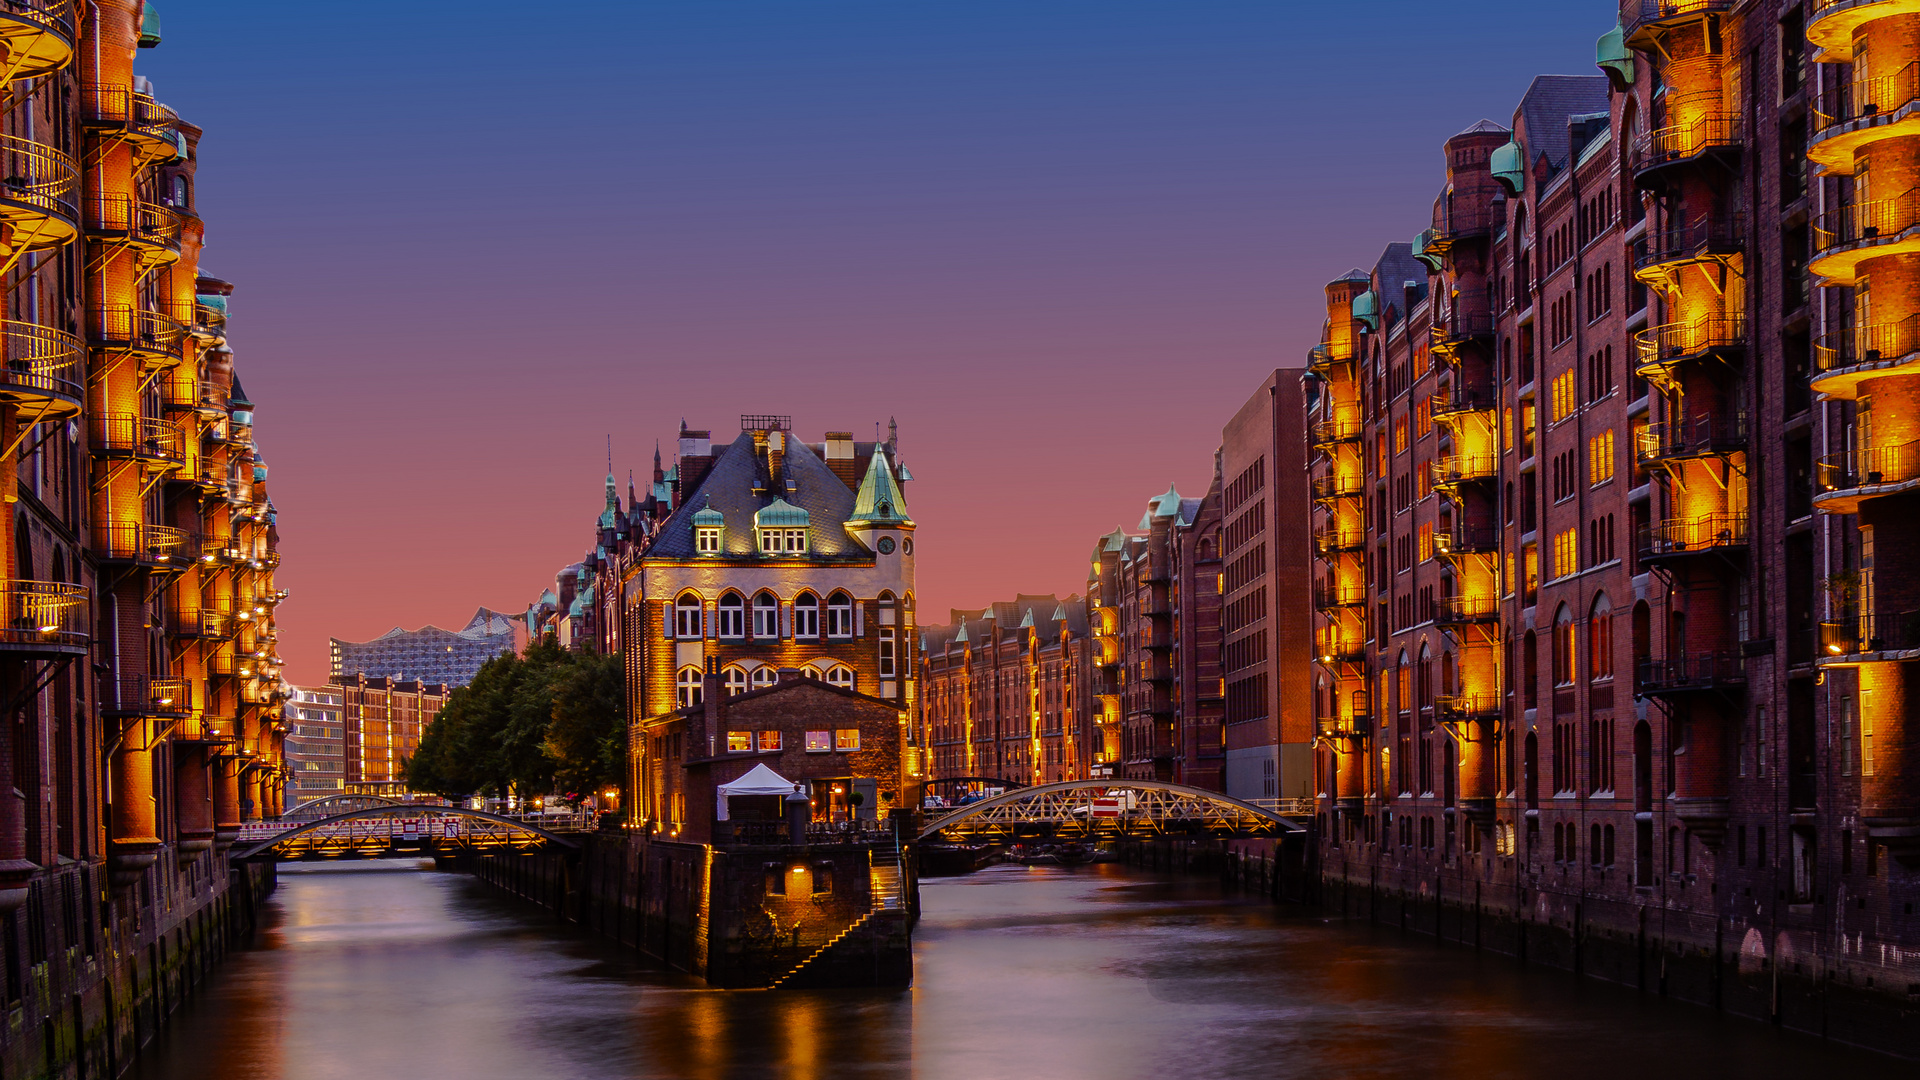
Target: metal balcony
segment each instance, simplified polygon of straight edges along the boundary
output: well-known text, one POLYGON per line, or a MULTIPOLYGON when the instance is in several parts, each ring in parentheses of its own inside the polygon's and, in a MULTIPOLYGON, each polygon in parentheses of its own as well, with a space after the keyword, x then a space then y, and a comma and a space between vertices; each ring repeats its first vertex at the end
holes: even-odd
POLYGON ((91 241, 123 247, 132 251, 143 266, 161 265, 177 260, 180 254, 181 220, 173 209, 149 203, 128 195, 97 195, 87 198, 84 229, 91 241))
POLYGON ((1720 512, 1683 520, 1668 521, 1644 527, 1639 536, 1639 558, 1643 563, 1666 562, 1707 554, 1730 556, 1744 554, 1748 541, 1748 519, 1745 513, 1720 512))
POLYGON ((1891 74, 1855 80, 1828 94, 1813 115, 1813 136, 1807 152, 1810 160, 1833 173, 1849 174, 1854 170, 1857 151, 1870 143, 1913 134, 1915 105, 1920 102, 1920 64, 1910 62, 1891 74))
POLYGON ((1434 487, 1446 490, 1453 490, 1465 483, 1494 480, 1498 474, 1498 460, 1495 454, 1466 454, 1440 457, 1429 463, 1431 480, 1434 487))
POLYGON ((7 320, 0 322, 0 401, 19 406, 23 418, 36 421, 57 419, 79 414, 85 396, 84 379, 85 346, 77 337, 59 330, 29 322, 7 320))
POLYGON ((1499 599, 1492 595, 1476 596, 1462 595, 1441 596, 1436 600, 1434 623, 1444 627, 1453 627, 1497 622, 1499 615, 1499 599))
POLYGON ((1706 692, 1723 693, 1736 692, 1744 687, 1746 679, 1742 657, 1735 652, 1690 652, 1668 657, 1641 660, 1636 667, 1636 694, 1655 696, 1677 696, 1706 692))
POLYGON ((1498 693, 1476 693, 1470 694, 1438 696, 1435 700, 1436 715, 1442 722, 1453 723, 1476 722, 1482 723, 1499 719, 1503 711, 1503 699, 1498 693))
POLYGON ((1479 556, 1497 553, 1500 549, 1501 536, 1498 527, 1472 528, 1456 524, 1451 529, 1438 531, 1434 535, 1434 550, 1437 555, 1449 559, 1467 556, 1479 556))
POLYGON ((1821 457, 1816 464, 1816 490, 1813 501, 1817 509, 1825 513, 1849 514, 1858 512, 1861 503, 1869 499, 1908 491, 1920 486, 1920 441, 1909 441, 1889 446, 1862 448, 1821 457))
POLYGON ((1635 181, 1640 187, 1664 188, 1674 173, 1694 165, 1738 156, 1742 148, 1742 124, 1738 115, 1731 113, 1709 113, 1691 121, 1652 130, 1640 136, 1636 144, 1635 181))
POLYGON ((186 680, 168 677, 136 676, 124 676, 117 678, 104 678, 101 685, 101 709, 106 715, 158 717, 183 716, 192 712, 192 684, 186 680))
POLYGON ((1810 17, 1805 30, 1806 39, 1816 48, 1812 59, 1822 63, 1848 62, 1854 59, 1853 46, 1854 31, 1863 23, 1890 15, 1914 13, 1915 6, 1911 0, 1814 0, 1810 17))
POLYGON ((1815 254, 1808 267, 1822 285, 1856 285, 1858 265, 1868 259, 1920 252, 1920 189, 1911 189, 1895 197, 1833 208, 1815 216, 1813 233, 1815 254))
POLYGON ((1643 466, 1725 455, 1746 450, 1748 438, 1747 416, 1741 411, 1718 416, 1704 415, 1649 424, 1637 437, 1636 458, 1643 466))
POLYGON ((1315 586, 1313 595, 1316 609, 1323 611, 1331 611, 1364 606, 1366 599, 1366 590, 1364 586, 1344 586, 1321 583, 1315 586))
POLYGON ((1364 644, 1360 641, 1333 637, 1322 634, 1316 638, 1316 659, 1323 664, 1357 664, 1364 660, 1364 644))
POLYGON ((79 213, 75 202, 81 175, 75 159, 56 149, 17 135, 0 135, 0 222, 13 227, 12 245, 28 251, 49 251, 71 242, 79 233, 79 213))
POLYGON ((132 86, 89 84, 81 88, 80 107, 82 124, 103 137, 127 143, 140 164, 177 160, 186 157, 185 141, 178 128, 179 118, 171 109, 158 103, 151 95, 133 90, 132 86))
POLYGON ((1338 367, 1352 363, 1356 357, 1356 349, 1354 343, 1336 344, 1329 341, 1324 341, 1309 351, 1308 364, 1309 369, 1322 374, 1328 373, 1338 367))
POLYGON ((1477 341, 1489 341, 1494 337, 1495 323, 1492 313, 1481 311, 1462 312, 1457 310, 1437 320, 1429 328, 1430 346, 1434 353, 1449 360, 1461 346, 1477 341))
POLYGON ((1920 373, 1920 314, 1893 322, 1877 323, 1822 333, 1814 341, 1815 372, 1809 381, 1813 390, 1834 398, 1853 399, 1862 380, 1896 374, 1920 373))
POLYGON ((1821 622, 1819 663, 1830 666, 1842 666, 1886 660, 1904 660, 1920 658, 1920 610, 1857 616, 1821 622))
POLYGON ((1317 421, 1312 424, 1310 431, 1311 445, 1318 450, 1324 450, 1340 444, 1360 442, 1365 426, 1360 418, 1355 415, 1337 417, 1333 419, 1317 421))
POLYGON ((91 341, 97 347, 108 352, 133 354, 140 357, 143 367, 152 368, 166 367, 180 361, 187 331, 183 323, 163 313, 121 305, 96 308, 92 314, 91 341))
POLYGON ((1724 261, 1746 251, 1746 220, 1744 214, 1735 213, 1712 216, 1691 224, 1678 224, 1649 235, 1645 246, 1635 258, 1634 271, 1641 280, 1656 283, 1670 276, 1672 271, 1697 263, 1724 261))
POLYGON ((1639 5, 1623 8, 1622 16, 1626 44, 1637 49, 1654 49, 1662 34, 1693 23, 1709 15, 1727 12, 1733 7, 1733 0, 1640 0, 1639 5))
POLYGON ((1490 391, 1457 383, 1450 387, 1434 393, 1428 401, 1432 418, 1438 422, 1447 422, 1463 416, 1478 413, 1491 413, 1497 406, 1496 396, 1490 391))
POLYGON ((0 583, 0 604, 4 604, 5 622, 0 628, 0 653, 49 653, 59 655, 85 655, 91 640, 91 612, 90 593, 86 586, 67 583, 14 580, 0 583))
POLYGON ((1673 368, 1690 361, 1713 357, 1725 357, 1744 353, 1748 341, 1745 314, 1718 314, 1687 322, 1669 323, 1651 327, 1636 333, 1637 372, 1641 377, 1659 381, 1667 381, 1673 368))
POLYGON ((93 529, 94 555, 102 562, 130 564, 152 568, 183 570, 192 563, 193 553, 198 547, 198 539, 184 530, 173 527, 140 523, 112 522, 96 522, 93 529))
POLYGON ((1365 543, 1365 535, 1363 530, 1358 528, 1345 529, 1323 526, 1315 529, 1313 538, 1316 553, 1323 556, 1362 551, 1365 543))
POLYGON ((1355 472, 1336 472, 1330 474, 1313 478, 1311 488, 1314 499, 1321 502, 1327 502, 1340 499, 1361 497, 1364 489, 1364 478, 1355 472))
POLYGON ((77 40, 74 0, 8 0, 0 5, 0 46, 6 58, 3 81, 7 82, 44 76, 67 65, 73 57, 77 40))
POLYGON ((91 451, 97 456, 131 458, 155 467, 178 466, 185 462, 185 437, 183 432, 171 422, 151 417, 109 414, 103 414, 92 417, 91 451))

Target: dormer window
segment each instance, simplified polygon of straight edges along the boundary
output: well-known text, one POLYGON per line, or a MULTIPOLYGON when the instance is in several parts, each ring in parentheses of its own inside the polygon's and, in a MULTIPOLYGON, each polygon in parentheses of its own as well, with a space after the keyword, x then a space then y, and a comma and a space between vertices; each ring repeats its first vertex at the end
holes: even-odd
POLYGON ((721 513, 711 508, 710 501, 708 505, 694 515, 693 520, 696 553, 703 555, 717 555, 723 552, 724 517, 721 513))
POLYGON ((697 528, 696 533, 696 550, 702 554, 717 554, 721 548, 721 530, 717 528, 697 528))
POLYGON ((760 552, 764 555, 802 555, 808 552, 809 512, 780 498, 756 512, 754 521, 760 552))

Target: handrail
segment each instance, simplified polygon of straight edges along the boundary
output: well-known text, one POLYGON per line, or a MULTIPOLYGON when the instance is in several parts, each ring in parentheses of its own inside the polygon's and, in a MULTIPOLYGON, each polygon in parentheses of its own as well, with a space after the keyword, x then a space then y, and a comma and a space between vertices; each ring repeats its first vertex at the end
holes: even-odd
POLYGON ((1642 659, 1636 666, 1636 683, 1639 688, 1650 690, 1707 689, 1718 685, 1745 682, 1743 658, 1738 653, 1699 651, 1681 653, 1667 657, 1642 659))
POLYGON ((1821 622, 1820 629, 1822 652, 1828 656, 1920 649, 1920 610, 1852 615, 1821 622))
POLYGON ((1639 549, 1643 557, 1696 552, 1745 545, 1748 540, 1748 517, 1745 513, 1716 512, 1685 519, 1666 521, 1642 527, 1639 549))
POLYGON ((1321 583, 1314 587, 1314 602, 1317 609, 1358 606, 1364 604, 1366 597, 1366 586, 1332 585, 1321 583))
POLYGON ((139 457, 178 462, 185 461, 185 434, 171 422, 157 418, 120 414, 95 414, 90 448, 96 453, 107 454, 127 453, 139 457))
POLYGON ((1728 414, 1716 415, 1709 414, 1651 423, 1637 436, 1636 457, 1642 464, 1671 458, 1744 449, 1748 436, 1747 416, 1742 410, 1728 414))
POLYGON ((1332 419, 1316 421, 1312 425, 1310 430, 1312 445, 1321 446, 1357 440, 1362 436, 1364 428, 1362 419, 1356 415, 1337 415, 1332 419))
POLYGON ((1640 0, 1637 11, 1626 23, 1627 36, 1632 37, 1638 30, 1647 25, 1681 17, 1687 17, 1731 10, 1734 0, 1640 0))
POLYGON ((0 627, 0 642, 19 645, 56 645, 85 646, 91 639, 91 615, 90 590, 84 585, 55 582, 14 580, 0 583, 0 604, 4 605, 5 622, 0 627))
POLYGON ((1322 500, 1360 496, 1364 489, 1364 478, 1352 472, 1333 472, 1326 475, 1314 478, 1311 485, 1314 498, 1322 500))
POLYGON ((61 34, 70 41, 75 39, 76 27, 73 10, 73 0, 4 0, 4 4, 0 4, 0 17, 38 26, 46 30, 61 34))
POLYGON ((120 128, 153 141, 171 141, 179 121, 178 115, 170 108, 157 102, 152 96, 127 85, 84 84, 80 94, 82 120, 94 125, 120 128))
POLYGON ((1743 313, 1723 313, 1689 321, 1656 325, 1636 333, 1635 342, 1640 366, 1644 368, 1695 356, 1713 349, 1741 346, 1746 342, 1746 321, 1743 313))
POLYGON ((1501 530, 1496 527, 1473 528, 1456 523, 1451 529, 1437 530, 1434 534, 1434 548, 1436 553, 1444 556, 1456 554, 1481 553, 1497 550, 1500 545, 1501 530))
POLYGON ((84 398, 82 363, 86 354, 85 345, 78 337, 55 328, 24 321, 0 320, 0 348, 4 348, 4 362, 0 364, 0 385, 12 389, 76 399, 84 398))
POLYGON ((198 545, 192 534, 174 527, 132 522, 96 522, 93 527, 96 552, 100 558, 176 564, 183 567, 190 564, 192 551, 198 545))
POLYGON ((1732 113, 1708 113, 1689 123, 1655 129, 1641 135, 1636 144, 1638 159, 1635 169, 1642 171, 1692 158, 1708 150, 1719 147, 1738 148, 1741 144, 1742 125, 1739 115, 1732 113))
POLYGON ((1440 457, 1430 462, 1432 482, 1437 486, 1495 477, 1498 471, 1498 459, 1494 454, 1459 454, 1440 457))
POLYGON ((32 206, 42 211, 74 222, 79 216, 73 197, 80 184, 80 170, 74 159, 58 149, 17 135, 0 135, 0 198, 32 206))
POLYGON ((1349 551, 1360 550, 1365 544, 1364 530, 1358 528, 1342 529, 1334 527, 1322 526, 1313 531, 1315 548, 1321 555, 1349 551))
POLYGON ((1894 197, 1835 207, 1816 216, 1813 230, 1816 250, 1820 251, 1861 241, 1893 237, 1920 224, 1920 188, 1913 188, 1894 197))
POLYGON ((128 305, 109 305, 93 309, 92 333, 98 343, 105 345, 124 344, 128 347, 174 355, 179 354, 181 344, 187 335, 187 326, 162 312, 134 308, 128 305))
POLYGON ((1920 312, 1895 322, 1877 323, 1826 332, 1815 338, 1814 357, 1816 370, 1823 372, 1865 364, 1876 364, 1920 351, 1920 312))
POLYGON ((1865 119, 1893 114, 1920 99, 1920 62, 1907 64, 1891 74, 1852 81, 1831 97, 1838 98, 1836 113, 1829 113, 1823 108, 1814 108, 1814 132, 1816 137, 1835 127, 1865 119))
POLYGON ((123 194, 96 194, 88 197, 86 208, 86 224, 89 232, 113 237, 125 241, 174 248, 178 248, 181 231, 181 219, 173 209, 123 194))
POLYGON ((1442 318, 1436 319, 1429 329, 1430 345, 1443 346, 1468 339, 1490 337, 1494 333, 1495 325, 1494 317, 1490 312, 1478 311, 1461 312, 1456 310, 1442 318))
POLYGON ((1920 478, 1920 439, 1887 446, 1865 447, 1822 456, 1816 465, 1816 482, 1823 492, 1829 492, 1911 481, 1920 478))
POLYGON ((1456 382, 1448 387, 1434 392, 1429 399, 1430 414, 1436 419, 1463 413, 1490 411, 1497 407, 1497 399, 1490 391, 1456 382))
POLYGON ((1497 597, 1490 595, 1468 595, 1456 594, 1436 598, 1436 622, 1477 622, 1497 617, 1499 602, 1497 597))
POLYGON ((1499 693, 1482 693, 1438 696, 1435 700, 1436 709, 1441 715, 1472 716, 1498 715, 1502 710, 1503 700, 1499 693))
POLYGON ((1648 236, 1646 245, 1635 258, 1635 269, 1683 261, 1709 254, 1726 254, 1744 249, 1746 238, 1745 214, 1737 213, 1710 215, 1695 222, 1667 228, 1648 236))
POLYGON ((136 675, 102 679, 101 685, 101 706, 104 711, 125 714, 161 714, 186 713, 192 711, 192 685, 190 681, 176 678, 136 675))

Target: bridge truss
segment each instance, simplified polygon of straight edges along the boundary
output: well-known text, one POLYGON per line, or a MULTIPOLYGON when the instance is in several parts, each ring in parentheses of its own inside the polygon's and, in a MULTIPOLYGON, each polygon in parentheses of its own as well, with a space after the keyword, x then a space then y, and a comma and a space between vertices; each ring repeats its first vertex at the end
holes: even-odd
POLYGON ((1019 789, 961 808, 929 822, 919 835, 921 840, 998 841, 1045 836, 1060 839, 1150 838, 1164 835, 1238 837, 1278 836, 1305 831, 1305 823, 1282 813, 1207 790, 1157 781, 1102 780, 1056 783, 1019 789))
MULTIPOLYGON (((233 859, 317 860, 421 856, 458 850, 495 851, 530 850, 552 845, 574 850, 578 845, 551 827, 501 815, 455 807, 398 804, 357 809, 303 824, 288 821, 253 823, 243 827, 233 859)), ((578 826, 576 820, 562 826, 578 826)))

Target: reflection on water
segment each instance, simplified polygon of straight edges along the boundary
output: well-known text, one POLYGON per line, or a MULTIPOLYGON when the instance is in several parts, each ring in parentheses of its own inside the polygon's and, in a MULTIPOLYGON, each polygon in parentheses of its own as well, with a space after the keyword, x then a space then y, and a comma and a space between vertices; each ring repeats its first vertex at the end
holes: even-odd
POLYGON ((231 958, 135 1071, 140 1080, 543 1078, 922 1077, 926 1078, 1335 1077, 1583 1078, 1686 1075, 1790 1076, 1845 1068, 1850 1079, 1910 1075, 1908 1066, 1514 962, 1226 895, 1205 881, 1159 878, 1105 865, 1078 871, 1012 867, 924 883, 913 991, 714 993, 489 892, 471 879, 405 863, 363 863, 323 869, 286 867, 256 946, 231 958))

